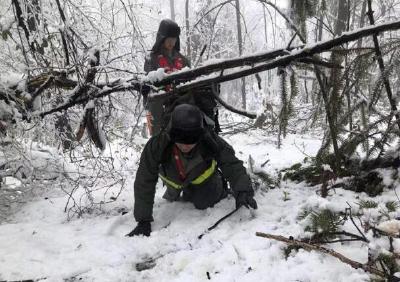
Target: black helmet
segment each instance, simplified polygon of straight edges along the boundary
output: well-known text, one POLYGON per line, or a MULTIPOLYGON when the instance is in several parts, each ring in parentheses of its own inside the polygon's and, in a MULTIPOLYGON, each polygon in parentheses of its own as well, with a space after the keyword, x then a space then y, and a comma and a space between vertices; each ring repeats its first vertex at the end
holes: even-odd
POLYGON ((177 38, 176 45, 175 43, 174 49, 177 51, 181 50, 180 49, 180 42, 179 38, 181 29, 180 28, 175 22, 169 19, 165 19, 160 22, 159 28, 157 34, 156 41, 152 48, 152 52, 156 52, 160 51, 160 48, 164 41, 167 37, 173 37, 177 38))
POLYGON ((177 143, 188 144, 196 144, 204 133, 203 116, 202 112, 200 111, 198 107, 188 104, 182 104, 177 106, 176 106, 172 113, 171 118, 171 122, 169 131, 169 135, 172 141, 177 143))

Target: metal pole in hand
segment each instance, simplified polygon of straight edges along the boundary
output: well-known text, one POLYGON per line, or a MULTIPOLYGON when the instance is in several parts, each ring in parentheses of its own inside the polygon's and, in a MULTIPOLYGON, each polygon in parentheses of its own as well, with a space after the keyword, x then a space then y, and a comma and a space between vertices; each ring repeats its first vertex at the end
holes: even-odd
POLYGON ((202 239, 203 236, 207 233, 215 228, 223 221, 229 217, 233 214, 238 210, 241 208, 239 207, 237 208, 226 215, 220 219, 213 225, 211 227, 207 228, 207 230, 200 235, 198 237, 199 240, 202 239))

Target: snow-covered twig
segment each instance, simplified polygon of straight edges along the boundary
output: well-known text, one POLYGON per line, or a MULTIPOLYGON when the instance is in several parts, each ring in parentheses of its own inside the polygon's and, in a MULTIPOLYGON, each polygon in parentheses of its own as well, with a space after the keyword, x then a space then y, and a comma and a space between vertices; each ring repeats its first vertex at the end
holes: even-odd
POLYGON ((223 100, 221 99, 216 90, 215 84, 214 83, 212 86, 212 92, 215 99, 224 107, 230 111, 247 117, 254 119, 258 116, 257 115, 253 113, 248 112, 244 110, 242 110, 235 108, 227 103, 223 100))
POLYGON ((369 241, 366 237, 363 232, 361 232, 360 228, 358 226, 355 222, 352 215, 352 209, 351 205, 347 202, 346 203, 348 204, 349 208, 348 207, 349 213, 349 215, 350 219, 355 227, 359 233, 365 240, 367 242, 369 241))
POLYGON ((287 22, 290 26, 295 32, 303 43, 307 42, 306 41, 304 37, 301 34, 296 26, 285 13, 274 4, 272 2, 264 0, 259 0, 260 2, 270 6, 274 8, 287 22))

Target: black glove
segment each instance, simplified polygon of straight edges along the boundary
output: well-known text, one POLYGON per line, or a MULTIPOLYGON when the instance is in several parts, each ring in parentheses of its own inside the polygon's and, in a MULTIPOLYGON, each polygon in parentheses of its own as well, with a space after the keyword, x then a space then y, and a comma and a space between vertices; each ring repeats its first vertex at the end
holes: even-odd
POLYGON ((134 236, 142 235, 146 236, 150 236, 151 230, 151 224, 149 221, 145 221, 143 222, 138 222, 138 223, 134 230, 133 230, 125 236, 131 237, 134 236))
POLYGON ((250 208, 257 209, 257 204, 254 198, 253 199, 254 193, 255 192, 249 191, 240 191, 242 192, 238 192, 235 198, 236 202, 236 209, 237 209, 242 206, 244 206, 247 208, 252 207, 250 208))

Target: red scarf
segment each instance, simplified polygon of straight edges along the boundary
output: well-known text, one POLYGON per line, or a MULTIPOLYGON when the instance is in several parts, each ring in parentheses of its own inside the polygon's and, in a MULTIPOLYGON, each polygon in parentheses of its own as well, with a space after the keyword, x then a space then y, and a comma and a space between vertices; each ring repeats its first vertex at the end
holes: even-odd
POLYGON ((178 56, 179 57, 174 58, 172 64, 170 64, 168 59, 163 55, 161 54, 162 55, 158 55, 158 65, 165 70, 165 73, 169 73, 174 72, 180 70, 184 67, 184 63, 182 58, 178 56))

